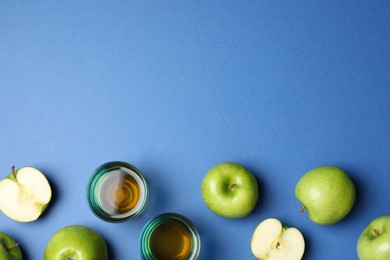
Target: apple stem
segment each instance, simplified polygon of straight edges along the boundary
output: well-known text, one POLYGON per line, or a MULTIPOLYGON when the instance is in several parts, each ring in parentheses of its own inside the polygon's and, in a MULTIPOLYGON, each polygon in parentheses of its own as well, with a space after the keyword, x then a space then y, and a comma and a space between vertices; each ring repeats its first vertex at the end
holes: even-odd
POLYGON ((379 231, 376 229, 374 229, 373 232, 375 236, 375 237, 379 237, 379 231))
POLYGON ((300 213, 303 213, 305 209, 305 207, 303 205, 301 209, 300 208, 300 213))
POLYGON ((15 166, 12 166, 11 168, 12 174, 15 180, 16 182, 17 180, 15 170, 15 166))
POLYGON ((231 190, 238 184, 234 183, 228 186, 228 190, 231 190))
POLYGON ((11 246, 6 248, 8 250, 10 250, 14 248, 19 246, 19 243, 17 243, 11 246))

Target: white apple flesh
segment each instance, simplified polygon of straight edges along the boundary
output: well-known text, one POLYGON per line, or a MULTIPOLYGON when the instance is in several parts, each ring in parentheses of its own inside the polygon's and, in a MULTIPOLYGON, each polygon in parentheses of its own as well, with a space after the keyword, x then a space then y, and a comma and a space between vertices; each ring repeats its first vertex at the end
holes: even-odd
POLYGON ((24 167, 16 171, 6 178, 0 181, 0 209, 5 215, 14 220, 20 222, 28 222, 35 221, 42 213, 46 208, 51 199, 52 194, 50 185, 45 176, 38 170, 32 167, 24 167))
POLYGON ((253 254, 257 259, 278 260, 299 260, 302 258, 305 248, 304 238, 299 230, 295 228, 285 228, 279 220, 273 218, 269 218, 260 223, 254 231, 251 243, 251 249, 253 254))

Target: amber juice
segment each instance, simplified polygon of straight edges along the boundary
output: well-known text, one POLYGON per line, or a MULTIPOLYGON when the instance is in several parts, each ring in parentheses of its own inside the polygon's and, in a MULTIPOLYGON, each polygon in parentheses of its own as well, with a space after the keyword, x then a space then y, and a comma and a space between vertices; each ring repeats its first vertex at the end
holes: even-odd
POLYGON ((115 222, 127 220, 139 214, 145 206, 147 198, 147 192, 146 183, 139 171, 134 166, 121 162, 112 162, 103 165, 96 170, 94 175, 90 182, 88 200, 91 208, 97 216, 107 221, 115 222))
POLYGON ((167 221, 156 228, 150 238, 150 249, 152 254, 158 259, 170 259, 172 260, 187 259, 191 249, 191 235, 189 231, 182 224, 171 221, 167 221))
POLYGON ((142 191, 135 177, 128 173, 123 171, 121 168, 116 171, 110 172, 101 183, 101 187, 98 194, 101 206, 104 211, 110 215, 126 214, 132 210, 136 207, 139 201, 142 191))

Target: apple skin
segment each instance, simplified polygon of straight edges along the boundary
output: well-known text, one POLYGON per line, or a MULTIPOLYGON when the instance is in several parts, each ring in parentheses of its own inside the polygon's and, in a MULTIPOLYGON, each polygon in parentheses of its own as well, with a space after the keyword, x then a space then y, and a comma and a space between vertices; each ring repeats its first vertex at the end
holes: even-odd
POLYGON ((390 259, 390 215, 379 217, 372 221, 364 230, 360 236, 357 245, 357 253, 360 260, 375 260, 390 259))
POLYGON ((92 229, 84 226, 76 225, 71 225, 62 228, 55 233, 47 244, 44 254, 44 260, 108 260, 108 256, 107 247, 105 241, 99 233, 92 229))
POLYGON ((8 235, 2 232, 0 232, 0 259, 3 260, 20 260, 24 257, 22 257, 22 253, 18 243, 12 238, 8 235))
POLYGON ((256 179, 253 174, 238 163, 230 162, 224 162, 219 164, 218 164, 209 170, 203 179, 201 187, 201 195, 207 207, 214 213, 220 216, 228 218, 241 218, 246 216, 252 212, 258 200, 258 185, 256 179))
POLYGON ((335 166, 321 166, 309 171, 301 177, 296 186, 295 191, 296 198, 297 198, 307 212, 309 217, 314 223, 322 225, 330 225, 338 222, 348 214, 354 205, 355 197, 355 187, 349 176, 341 169, 335 166))

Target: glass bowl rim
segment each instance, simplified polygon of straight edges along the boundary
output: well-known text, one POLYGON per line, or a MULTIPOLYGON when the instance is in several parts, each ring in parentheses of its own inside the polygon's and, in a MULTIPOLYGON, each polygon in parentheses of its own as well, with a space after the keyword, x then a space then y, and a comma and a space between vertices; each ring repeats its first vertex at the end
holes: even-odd
POLYGON ((105 163, 104 163, 96 168, 93 172, 89 180, 87 187, 86 193, 87 197, 87 201, 90 209, 96 217, 108 222, 115 223, 119 223, 127 221, 136 217, 142 213, 146 207, 149 198, 149 194, 146 180, 141 172, 138 168, 131 164, 123 161, 110 161, 105 163), (92 202, 95 200, 94 195, 95 182, 104 175, 108 172, 115 167, 123 167, 128 169, 132 171, 140 178, 144 188, 145 193, 144 198, 140 207, 138 211, 132 213, 132 214, 118 218, 111 217, 102 210, 100 208, 96 203, 92 202))
POLYGON ((156 228, 162 224, 172 220, 183 225, 189 232, 191 236, 193 243, 191 247, 191 252, 187 259, 191 260, 195 260, 199 256, 201 245, 201 241, 199 233, 196 227, 191 220, 184 216, 177 213, 169 212, 167 213, 163 213, 156 216, 152 219, 146 223, 141 232, 140 239, 140 248, 141 258, 145 260, 155 260, 156 258, 150 253, 149 244, 150 237, 156 228))

